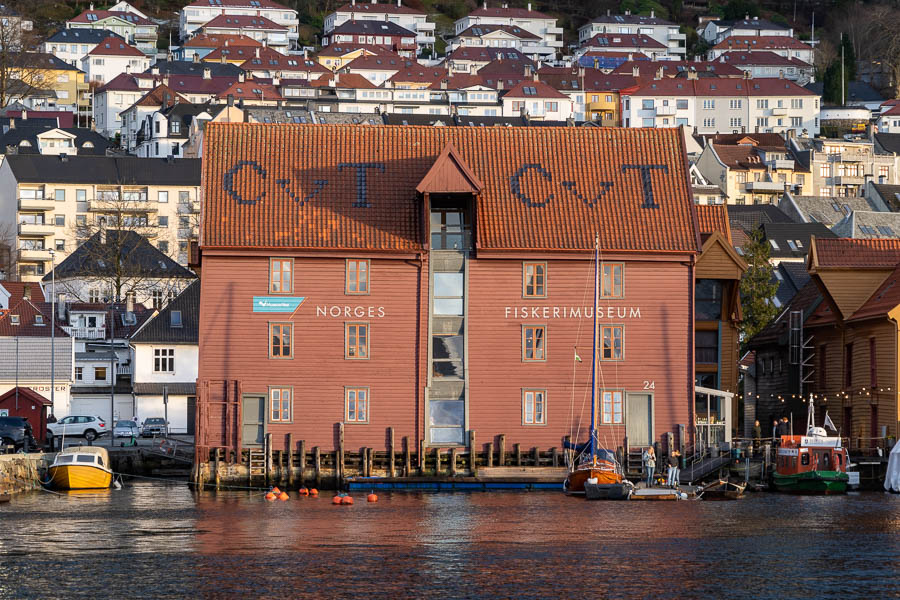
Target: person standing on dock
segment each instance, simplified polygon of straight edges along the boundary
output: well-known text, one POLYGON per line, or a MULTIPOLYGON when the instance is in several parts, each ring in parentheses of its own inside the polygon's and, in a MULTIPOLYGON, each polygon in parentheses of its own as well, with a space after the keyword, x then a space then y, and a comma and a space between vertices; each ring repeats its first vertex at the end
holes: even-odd
POLYGON ((679 467, 680 459, 680 453, 678 450, 674 450, 668 457, 668 475, 667 484, 669 488, 676 489, 679 482, 680 469, 679 467))
POLYGON ((656 462, 655 452, 653 446, 650 446, 644 453, 642 457, 644 465, 644 472, 645 474, 647 487, 652 487, 652 483, 655 470, 656 462))
POLYGON ((761 426, 759 420, 755 420, 754 426, 752 431, 753 441, 753 445, 754 449, 758 449, 760 445, 762 435, 761 426))

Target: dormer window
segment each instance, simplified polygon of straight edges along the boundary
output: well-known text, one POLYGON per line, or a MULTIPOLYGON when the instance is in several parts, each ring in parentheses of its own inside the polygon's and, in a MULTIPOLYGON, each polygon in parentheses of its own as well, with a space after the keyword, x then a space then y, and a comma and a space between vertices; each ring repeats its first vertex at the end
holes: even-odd
POLYGON ((170 328, 182 328, 182 311, 178 310, 171 310, 170 313, 170 328))
POLYGON ((20 316, 18 315, 10 315, 10 321, 11 325, 17 326, 20 325, 20 316))
POLYGON ((45 324, 43 315, 35 315, 35 325, 42 326, 45 324))

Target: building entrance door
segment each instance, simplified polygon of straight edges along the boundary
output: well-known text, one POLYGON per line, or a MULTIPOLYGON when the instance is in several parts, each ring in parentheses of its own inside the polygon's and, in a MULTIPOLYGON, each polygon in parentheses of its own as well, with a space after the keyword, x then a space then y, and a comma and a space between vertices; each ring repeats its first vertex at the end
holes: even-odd
POLYGON ((242 438, 242 447, 262 446, 264 439, 265 411, 265 398, 261 396, 244 396, 242 399, 242 422, 241 426, 242 438))
POLYGON ((628 438, 628 442, 631 447, 637 446, 642 447, 649 446, 653 441, 652 422, 652 395, 640 393, 629 393, 626 397, 626 434, 628 438))
POLYGON ((189 435, 195 435, 196 406, 196 396, 187 396, 187 424, 186 433, 189 435))

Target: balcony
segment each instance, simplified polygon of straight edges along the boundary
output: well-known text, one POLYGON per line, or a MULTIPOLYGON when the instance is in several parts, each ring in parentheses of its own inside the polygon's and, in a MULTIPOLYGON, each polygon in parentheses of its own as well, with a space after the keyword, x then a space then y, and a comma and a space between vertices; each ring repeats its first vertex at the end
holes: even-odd
POLYGON ((843 176, 836 176, 832 178, 834 185, 863 185, 865 182, 865 178, 862 176, 851 176, 845 175, 843 176))
POLYGON ((682 33, 671 33, 667 36, 669 40, 686 40, 686 34, 682 33))
POLYGON ((785 116, 789 113, 787 107, 775 107, 771 109, 771 114, 774 116, 785 116))
POLYGON ((57 232, 53 223, 20 223, 18 227, 18 233, 21 235, 33 235, 42 236, 53 235, 57 232))
POLYGON ((832 162, 866 162, 872 160, 872 155, 866 152, 854 151, 844 151, 846 152, 834 153, 828 153, 828 160, 832 162))
POLYGON ((77 339, 97 340, 98 339, 106 339, 106 327, 85 327, 63 326, 63 330, 71 336, 77 339))
POLYGON ((19 250, 19 260, 26 261, 47 261, 51 260, 50 249, 29 249, 23 248, 19 250))
POLYGON ((780 192, 784 190, 786 184, 790 185, 789 183, 772 181, 754 181, 745 183, 745 188, 747 191, 762 192, 780 192))
POLYGON ((789 159, 776 159, 776 160, 767 161, 767 165, 770 170, 793 170, 795 165, 793 160, 789 159))
POLYGON ((132 376, 132 365, 128 364, 124 365, 120 364, 116 366, 116 376, 132 376))
POLYGON ((158 204, 155 202, 144 199, 144 200, 93 199, 87 201, 87 208, 89 212, 99 212, 104 213, 124 211, 129 213, 136 212, 158 212, 158 204))
POLYGON ((192 201, 190 202, 180 202, 177 210, 179 214, 199 214, 200 210, 200 201, 192 201))
POLYGON ((674 116, 676 113, 676 106, 672 105, 666 106, 660 106, 655 109, 657 116, 674 116))
POLYGON ((563 35, 564 31, 563 32, 563 28, 557 27, 548 27, 546 30, 546 34, 553 35, 563 35))
POLYGON ((56 206, 55 200, 51 198, 19 198, 18 205, 19 210, 53 210, 56 206))

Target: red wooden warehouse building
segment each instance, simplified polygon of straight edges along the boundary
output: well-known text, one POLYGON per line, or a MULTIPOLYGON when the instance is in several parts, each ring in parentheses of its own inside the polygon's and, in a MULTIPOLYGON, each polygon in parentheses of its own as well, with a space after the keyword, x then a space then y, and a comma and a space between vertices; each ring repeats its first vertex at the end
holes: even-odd
POLYGON ((343 423, 347 448, 385 448, 386 431, 432 446, 466 446, 474 430, 480 445, 504 433, 508 444, 545 448, 560 447, 565 436, 585 440, 589 424, 595 234, 601 246, 598 421, 600 441, 616 448, 627 434, 631 445, 645 445, 692 422, 694 371, 694 265, 700 245, 682 138, 678 130, 575 128, 456 128, 225 124, 210 123, 206 128, 203 171, 204 201, 200 254, 202 284, 197 419, 199 457, 209 448, 239 449, 260 444, 265 433, 272 433, 274 449, 284 449, 288 433, 312 446, 335 449, 338 424, 343 423))

